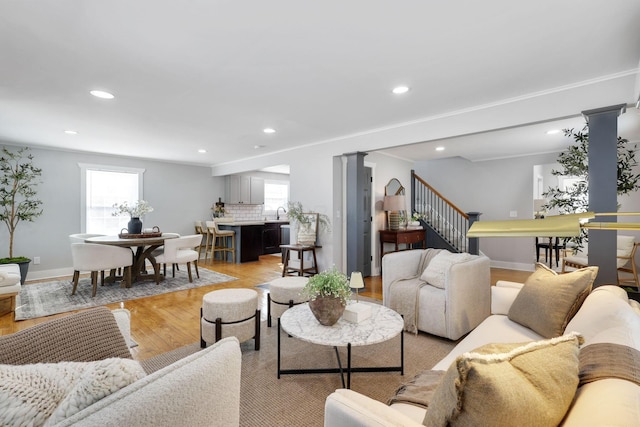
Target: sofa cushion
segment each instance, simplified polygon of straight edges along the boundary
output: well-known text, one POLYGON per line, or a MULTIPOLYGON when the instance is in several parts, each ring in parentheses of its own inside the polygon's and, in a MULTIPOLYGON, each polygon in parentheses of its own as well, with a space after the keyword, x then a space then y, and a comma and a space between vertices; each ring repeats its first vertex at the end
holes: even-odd
POLYGON ((537 263, 535 272, 527 278, 523 287, 515 299, 508 312, 509 319, 533 330, 545 338, 550 338, 562 335, 568 323, 577 312, 591 290, 598 271, 598 267, 587 267, 565 274, 559 275, 554 271, 542 264, 537 263))
POLYGON ((21 276, 19 270, 15 271, 9 268, 4 269, 0 269, 0 288, 9 287, 19 284, 21 280, 21 276))
POLYGON ((489 344, 471 352, 460 355, 447 371, 443 380, 434 394, 424 419, 424 426, 435 426, 489 425, 493 427, 521 425, 531 425, 531 419, 538 426, 557 426, 562 420, 572 401, 578 385, 578 362, 580 335, 573 333, 552 339, 521 344, 489 344))
POLYGON ((429 263, 421 275, 420 279, 433 286, 444 290, 449 271, 452 265, 462 262, 464 262, 474 258, 474 256, 468 253, 454 253, 444 250, 436 255, 429 263))
POLYGON ((11 365, 0 365, 0 425, 42 425, 46 423, 54 424, 80 411, 108 395, 144 377, 145 373, 138 362, 130 359, 111 358, 93 362, 63 362, 51 364, 11 365))

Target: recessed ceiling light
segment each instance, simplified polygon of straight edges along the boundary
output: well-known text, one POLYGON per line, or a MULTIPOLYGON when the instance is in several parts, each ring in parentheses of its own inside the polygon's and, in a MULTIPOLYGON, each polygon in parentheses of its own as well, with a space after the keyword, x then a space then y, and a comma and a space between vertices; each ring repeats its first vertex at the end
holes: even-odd
POLYGON ((396 87, 391 91, 395 94, 403 94, 409 91, 409 87, 405 86, 400 86, 396 87))
POLYGON ((96 97, 104 99, 113 99, 114 97, 114 95, 108 92, 99 90, 94 90, 90 91, 90 94, 96 97))
POLYGON ((445 147, 441 146, 439 146, 434 149, 437 151, 444 151, 445 149, 445 147))
POLYGON ((199 153, 203 154, 208 152, 207 151, 206 149, 199 149, 198 152, 199 153))
POLYGON ((77 135, 78 133, 77 131, 73 130, 64 130, 65 135, 66 134, 73 135, 77 135))
POLYGON ((551 135, 556 134, 562 132, 558 129, 551 129, 553 130, 548 130, 546 133, 546 134, 551 135))
POLYGON ((276 132, 276 130, 272 128, 267 128, 263 129, 263 132, 267 134, 272 134, 276 132))
POLYGON ((265 145, 254 145, 254 147, 253 148, 257 150, 257 149, 261 149, 265 147, 265 145))

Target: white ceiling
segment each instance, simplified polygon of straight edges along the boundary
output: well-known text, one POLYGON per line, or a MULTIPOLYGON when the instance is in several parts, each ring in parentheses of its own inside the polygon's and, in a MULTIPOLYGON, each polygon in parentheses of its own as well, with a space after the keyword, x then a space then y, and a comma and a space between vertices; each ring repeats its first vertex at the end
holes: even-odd
MULTIPOLYGON (((544 135, 549 128, 582 127, 581 110, 637 101, 640 57, 640 3, 636 0, 542 0, 533 2, 453 0, 447 2, 366 0, 307 2, 292 0, 246 1, 110 0, 0 1, 0 142, 130 156, 214 166, 306 146, 340 141, 344 148, 384 150, 389 154, 416 160, 456 155, 475 160, 508 157, 562 150, 569 142, 560 135, 544 135), (101 100, 88 95, 93 88, 115 93, 115 100, 101 100), (412 88, 406 95, 393 95, 390 90, 401 83, 412 88), (263 134, 265 126, 276 128, 276 134, 263 134), (434 152, 435 145, 447 146, 444 152, 434 152), (392 148, 429 140, 433 143, 392 148), (65 135, 66 128, 78 131, 77 135, 65 135)), ((634 141, 640 141, 638 110, 630 109, 620 119, 620 134, 634 141)))

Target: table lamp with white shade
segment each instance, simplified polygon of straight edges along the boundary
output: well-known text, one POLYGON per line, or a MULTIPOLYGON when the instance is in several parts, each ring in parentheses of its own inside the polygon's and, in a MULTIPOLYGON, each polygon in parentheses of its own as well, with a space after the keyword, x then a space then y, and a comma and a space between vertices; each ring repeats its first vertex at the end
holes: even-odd
POLYGON ((351 322, 357 323, 371 317, 371 307, 364 303, 359 303, 358 290, 365 288, 363 277, 361 272, 354 272, 351 273, 350 280, 350 288, 356 289, 356 302, 348 304, 343 315, 344 319, 351 322))
POLYGON ((400 221, 400 212, 406 210, 406 201, 404 195, 393 195, 391 196, 384 196, 383 205, 383 210, 388 211, 388 228, 391 230, 398 230, 400 221))

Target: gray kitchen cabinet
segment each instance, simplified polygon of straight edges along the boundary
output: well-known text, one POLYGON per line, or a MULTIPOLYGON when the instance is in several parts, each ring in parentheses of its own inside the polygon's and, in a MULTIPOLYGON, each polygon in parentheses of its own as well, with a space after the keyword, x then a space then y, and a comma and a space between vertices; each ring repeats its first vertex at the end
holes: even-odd
POLYGON ((264 204, 264 179, 259 177, 254 177, 242 175, 230 175, 226 177, 226 203, 231 204, 264 204))

